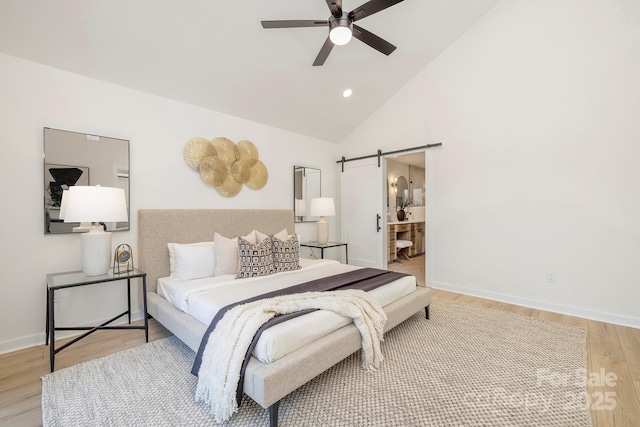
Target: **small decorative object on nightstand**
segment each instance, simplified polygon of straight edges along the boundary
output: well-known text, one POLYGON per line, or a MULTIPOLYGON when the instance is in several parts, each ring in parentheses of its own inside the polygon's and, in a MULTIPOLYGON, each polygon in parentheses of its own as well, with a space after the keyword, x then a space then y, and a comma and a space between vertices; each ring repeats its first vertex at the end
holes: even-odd
POLYGON ((121 244, 115 249, 114 255, 113 274, 119 274, 131 271, 134 269, 133 256, 132 250, 130 246, 126 244, 121 244))

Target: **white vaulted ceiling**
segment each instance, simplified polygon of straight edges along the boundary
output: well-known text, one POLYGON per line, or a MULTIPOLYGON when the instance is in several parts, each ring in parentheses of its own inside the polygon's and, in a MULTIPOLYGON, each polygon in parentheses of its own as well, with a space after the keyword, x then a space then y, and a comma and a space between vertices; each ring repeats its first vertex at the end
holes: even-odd
MULTIPOLYGON (((203 107, 224 113, 336 143, 340 141, 496 4, 500 0, 406 0, 377 14, 358 21, 359 25, 398 47, 388 58, 357 40, 334 48, 324 66, 312 67, 313 62, 327 36, 327 28, 262 29, 260 20, 301 19, 326 20, 330 14, 325 0, 251 0, 239 1, 193 0, 120 0, 98 1, 76 0, 0 0, 0 52, 67 71, 203 107), (346 99, 341 96, 345 88, 353 88, 353 95, 346 99)), ((343 10, 350 11, 365 1, 343 0, 343 10)))

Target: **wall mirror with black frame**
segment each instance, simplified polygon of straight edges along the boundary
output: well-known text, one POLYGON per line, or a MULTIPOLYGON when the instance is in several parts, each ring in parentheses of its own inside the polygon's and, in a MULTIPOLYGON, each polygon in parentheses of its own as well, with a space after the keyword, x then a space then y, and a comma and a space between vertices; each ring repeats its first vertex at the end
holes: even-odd
MULTIPOLYGON (((44 234, 53 234, 72 233, 74 229, 79 227, 80 223, 65 223, 60 217, 60 211, 63 191, 74 185, 116 187, 124 189, 127 203, 127 210, 129 210, 129 191, 130 187, 129 170, 130 166, 129 151, 129 140, 93 135, 44 127, 44 234)), ((107 231, 125 231, 130 229, 129 221, 103 224, 107 231)))
POLYGON ((321 197, 321 173, 320 169, 301 166, 294 166, 294 201, 293 199, 294 208, 295 222, 314 222, 319 220, 319 217, 309 216, 308 213, 311 199, 321 197))

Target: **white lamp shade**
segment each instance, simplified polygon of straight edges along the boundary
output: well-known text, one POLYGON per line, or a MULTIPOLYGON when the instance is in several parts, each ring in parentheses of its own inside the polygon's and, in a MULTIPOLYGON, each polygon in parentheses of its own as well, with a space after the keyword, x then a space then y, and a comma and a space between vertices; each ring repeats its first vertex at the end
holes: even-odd
POLYGON ((311 199, 309 212, 310 216, 335 216, 335 207, 333 198, 326 198, 322 197, 320 198, 313 198, 311 199))
POLYGON ((64 211, 64 222, 115 222, 128 221, 128 217, 124 190, 120 188, 95 186, 72 186, 63 197, 64 211))
MULTIPOLYGON (((64 220, 66 213, 66 208, 68 204, 69 196, 69 190, 65 189, 62 194, 61 205, 59 213, 59 219, 64 220)), ((73 232, 85 232, 90 230, 91 226, 91 222, 83 222, 78 226, 73 228, 73 232)))

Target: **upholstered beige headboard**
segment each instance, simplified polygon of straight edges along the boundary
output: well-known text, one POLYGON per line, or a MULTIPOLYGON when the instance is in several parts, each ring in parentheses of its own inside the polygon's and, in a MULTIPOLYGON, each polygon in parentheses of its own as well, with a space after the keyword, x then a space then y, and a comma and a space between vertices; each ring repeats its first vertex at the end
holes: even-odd
POLYGON ((274 234, 286 228, 291 235, 295 232, 294 215, 292 210, 257 209, 142 209, 138 211, 138 267, 147 274, 147 291, 155 291, 157 287, 157 278, 169 276, 169 255, 167 243, 191 243, 205 241, 213 241, 215 231, 229 238, 247 234, 256 229, 266 234, 274 234))

